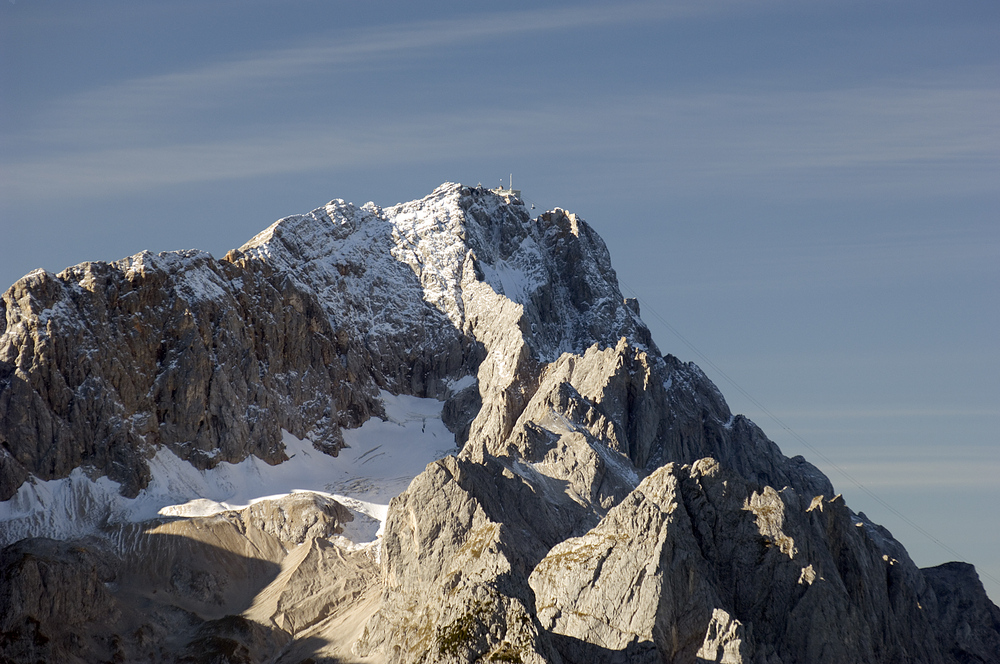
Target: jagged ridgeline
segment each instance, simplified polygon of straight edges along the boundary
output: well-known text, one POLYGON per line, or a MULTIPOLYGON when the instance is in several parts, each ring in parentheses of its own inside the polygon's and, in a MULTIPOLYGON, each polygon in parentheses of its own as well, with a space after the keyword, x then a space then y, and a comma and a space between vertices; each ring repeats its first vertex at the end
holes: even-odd
POLYGON ((56 274, 34 271, 6 290, 0 307, 0 661, 320 662, 499 662, 960 663, 1000 661, 1000 610, 989 601, 973 567, 959 562, 919 570, 888 531, 851 510, 820 471, 801 457, 786 458, 754 423, 731 412, 719 391, 695 365, 659 352, 633 300, 622 298, 606 245, 581 218, 559 209, 533 217, 514 191, 445 184, 423 199, 386 208, 335 201, 308 214, 284 218, 220 260, 199 251, 139 254, 114 263, 85 263, 56 274))

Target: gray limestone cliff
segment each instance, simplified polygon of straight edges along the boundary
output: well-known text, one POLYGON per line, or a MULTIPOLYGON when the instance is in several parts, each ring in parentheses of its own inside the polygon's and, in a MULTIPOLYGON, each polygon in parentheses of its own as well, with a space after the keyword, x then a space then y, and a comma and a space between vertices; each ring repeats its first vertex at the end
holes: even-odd
POLYGON ((989 601, 972 567, 957 562, 921 571, 889 532, 849 509, 825 475, 801 457, 786 458, 756 425, 730 410, 720 392, 697 366, 658 351, 633 302, 622 297, 605 243, 583 219, 558 209, 534 217, 512 194, 446 183, 424 199, 387 208, 334 201, 306 215, 284 218, 220 260, 201 252, 145 253, 114 263, 88 263, 54 274, 36 270, 8 289, 0 305, 0 501, 22 504, 26 487, 84 474, 77 482, 115 482, 124 500, 142 495, 152 481, 151 460, 163 449, 202 471, 254 457, 274 466, 288 461, 282 430, 333 456, 345 449, 345 433, 385 414, 380 393, 442 401, 441 418, 455 436, 456 452, 433 461, 390 503, 377 545, 361 547, 341 536, 353 517, 347 506, 322 493, 295 493, 204 516, 160 515, 136 522, 112 518, 70 539, 59 539, 42 525, 0 521, 0 657, 9 661, 427 662, 716 662, 766 664, 866 662, 960 663, 1000 661, 1000 610, 989 601))
POLYGON ((357 366, 351 344, 339 338, 313 295, 263 265, 217 260, 201 252, 179 252, 155 256, 146 252, 112 264, 86 263, 55 275, 39 270, 20 280, 3 295, 0 312, 0 499, 9 499, 28 476, 47 480, 66 476, 76 467, 85 466, 122 484, 122 493, 134 496, 149 480, 146 458, 161 444, 198 467, 211 467, 221 461, 238 461, 251 453, 273 464, 283 461, 280 428, 304 435, 310 432, 336 450, 339 426, 357 426, 375 407, 372 376, 357 366))

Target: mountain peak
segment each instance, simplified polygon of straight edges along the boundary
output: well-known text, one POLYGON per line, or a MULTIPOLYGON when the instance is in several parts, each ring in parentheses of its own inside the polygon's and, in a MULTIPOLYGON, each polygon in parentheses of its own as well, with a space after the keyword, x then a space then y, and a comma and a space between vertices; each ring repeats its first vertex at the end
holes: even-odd
POLYGON ((199 251, 139 254, 113 263, 84 263, 57 274, 34 272, 3 294, 0 330, 0 541, 0 655, 28 660, 206 658, 238 652, 245 661, 366 655, 387 661, 528 661, 987 662, 1000 648, 1000 615, 968 568, 917 569, 889 533, 849 509, 822 472, 800 457, 789 459, 747 418, 732 414, 721 393, 697 366, 658 352, 635 304, 622 297, 605 243, 584 220, 559 208, 534 216, 513 192, 445 183, 424 198, 388 207, 335 200, 311 212, 282 218, 221 260, 199 251))

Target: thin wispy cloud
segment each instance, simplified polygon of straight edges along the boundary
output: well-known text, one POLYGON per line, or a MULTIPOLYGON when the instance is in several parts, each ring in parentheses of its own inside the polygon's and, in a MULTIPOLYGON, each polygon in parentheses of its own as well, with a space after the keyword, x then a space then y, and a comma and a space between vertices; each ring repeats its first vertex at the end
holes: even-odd
POLYGON ((627 168, 611 167, 605 177, 658 186, 668 193, 720 191, 805 198, 890 193, 910 195, 995 192, 1000 164, 1000 89, 983 83, 982 71, 965 77, 948 71, 931 80, 900 81, 881 87, 787 90, 747 82, 724 92, 649 90, 642 93, 586 98, 533 100, 530 105, 502 100, 464 100, 461 111, 408 108, 388 98, 384 109, 368 114, 351 108, 350 89, 341 90, 313 109, 289 94, 322 72, 396 66, 455 47, 597 27, 671 21, 780 3, 712 2, 637 3, 501 12, 338 32, 280 49, 252 52, 182 71, 133 79, 59 99, 22 131, 1 136, 5 145, 0 162, 0 192, 8 202, 29 203, 46 199, 54 191, 73 196, 106 197, 186 183, 255 178, 299 172, 428 163, 465 154, 588 157, 597 164, 627 163, 627 168), (262 125, 242 113, 265 99, 276 104, 262 125))
POLYGON ((617 5, 528 10, 475 15, 405 24, 392 24, 348 34, 333 32, 321 40, 312 38, 294 46, 247 54, 185 71, 133 79, 69 97, 59 103, 43 129, 35 132, 31 139, 55 145, 99 143, 126 134, 133 140, 153 133, 151 125, 176 112, 186 112, 223 107, 244 91, 267 92, 268 86, 276 86, 274 92, 280 94, 287 81, 310 77, 318 71, 399 61, 420 52, 501 39, 593 27, 666 20, 724 10, 739 3, 717 2, 632 3, 617 5))
POLYGON ((954 86, 942 81, 937 87, 915 80, 908 85, 804 91, 749 92, 662 98, 662 104, 648 104, 647 111, 675 124, 677 131, 669 138, 674 147, 687 151, 685 165, 708 175, 756 179, 781 177, 792 183, 819 170, 837 173, 840 178, 856 178, 861 188, 880 187, 923 177, 918 169, 963 171, 948 185, 976 189, 991 184, 998 172, 1000 148, 1000 89, 954 86), (874 184, 870 177, 871 169, 879 169, 882 177, 874 184))
POLYGON ((846 409, 821 409, 788 411, 781 414, 783 418, 791 421, 796 419, 811 420, 819 420, 830 419, 839 420, 864 418, 862 419, 912 418, 924 419, 931 418, 982 417, 1000 418, 1000 409, 980 408, 850 408, 846 409))
MULTIPOLYGON (((8 199, 45 199, 54 191, 73 196, 98 196, 134 193, 161 186, 279 175, 328 169, 350 169, 390 163, 394 165, 445 159, 469 151, 496 151, 515 122, 509 115, 494 112, 473 118, 446 115, 349 126, 299 126, 267 136, 252 136, 231 140, 83 151, 5 166, 0 171, 0 187, 8 199)), ((536 112, 526 111, 531 123, 537 126, 554 124, 554 120, 536 112)))
MULTIPOLYGON (((557 100, 527 108, 476 108, 458 113, 391 114, 327 123, 304 121, 283 126, 264 137, 251 125, 244 135, 220 140, 109 141, 77 149, 9 160, 2 167, 4 196, 22 201, 47 196, 55 189, 73 195, 112 195, 185 182, 222 180, 371 165, 428 162, 468 153, 503 155, 515 153, 583 154, 602 160, 627 154, 635 169, 626 177, 651 178, 680 193, 712 189, 763 190, 795 186, 788 195, 815 196, 850 189, 925 193, 993 191, 1000 168, 1000 113, 1000 91, 979 88, 943 89, 917 85, 887 89, 851 89, 773 94, 748 92, 739 95, 658 93, 612 99, 582 100, 570 106, 557 100)), ((114 120, 96 119, 79 130, 97 134, 116 132, 114 120)))
POLYGON ((923 228, 907 228, 888 234, 866 233, 862 238, 853 233, 849 239, 811 236, 808 244, 770 236, 759 239, 752 252, 733 250, 732 263, 739 266, 730 272, 723 270, 683 287, 700 293, 763 292, 824 292, 876 285, 882 288, 913 284, 918 280, 926 284, 946 276, 961 276, 971 279, 996 279, 996 267, 1000 262, 1000 236, 970 224, 958 228, 940 227, 931 232, 923 228))
MULTIPOLYGON (((893 450, 897 453, 892 457, 885 455, 867 455, 862 451, 853 451, 850 458, 841 459, 834 449, 825 452, 833 456, 839 470, 846 472, 861 484, 870 489, 894 489, 917 486, 925 488, 967 490, 976 488, 993 490, 997 488, 996 478, 1000 475, 1000 457, 984 455, 982 450, 977 450, 973 453, 965 453, 961 450, 949 450, 947 454, 921 455, 913 459, 911 450, 893 450)), ((830 474, 837 484, 843 484, 838 480, 836 471, 831 470, 830 474)))
POLYGON ((947 489, 970 489, 975 488, 996 489, 996 478, 1000 472, 1000 463, 984 463, 981 458, 970 462, 960 461, 939 461, 923 463, 910 462, 905 460, 888 461, 881 463, 844 463, 841 468, 855 478, 863 485, 871 489, 907 488, 916 485, 924 488, 947 489))

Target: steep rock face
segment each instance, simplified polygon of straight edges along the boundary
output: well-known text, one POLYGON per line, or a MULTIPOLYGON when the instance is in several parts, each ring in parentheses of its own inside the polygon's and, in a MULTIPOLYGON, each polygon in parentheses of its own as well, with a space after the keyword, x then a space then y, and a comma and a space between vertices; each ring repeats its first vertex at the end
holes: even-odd
POLYGON ((284 218, 229 255, 229 259, 245 265, 260 264, 283 275, 301 291, 309 293, 321 308, 333 334, 347 349, 346 361, 353 371, 370 372, 378 386, 417 396, 446 396, 445 379, 473 371, 479 352, 471 340, 464 338, 441 311, 423 300, 424 290, 417 273, 394 255, 402 238, 380 209, 371 204, 361 208, 337 200, 308 214, 284 218))
MULTIPOLYGON (((425 658, 429 661, 472 661, 481 657, 519 656, 525 661, 551 661, 552 654, 539 639, 539 629, 532 616, 529 588, 526 583, 526 560, 536 559, 555 538, 552 533, 533 531, 532 526, 550 528, 549 519, 529 519, 523 509, 535 507, 531 498, 532 488, 507 468, 470 463, 451 457, 430 466, 393 505, 383 546, 383 611, 369 624, 357 652, 364 655, 381 654, 391 662, 425 658)), ((558 511, 558 506, 549 506, 547 516, 558 511)))
POLYGON ((29 474, 44 480, 67 476, 72 469, 83 465, 122 484, 124 494, 133 496, 149 481, 146 459, 160 444, 202 469, 222 461, 237 462, 251 453, 273 464, 284 459, 280 429, 312 436, 336 451, 340 426, 358 426, 377 406, 373 384, 364 373, 343 360, 348 349, 338 342, 317 302, 285 278, 258 266, 219 262, 200 252, 180 252, 155 256, 146 252, 113 264, 87 263, 54 275, 39 271, 26 276, 4 294, 0 347, 0 498, 8 499, 29 474))
POLYGON ((570 660, 667 661, 692 661, 703 639, 714 605, 720 604, 706 578, 705 561, 683 535, 691 529, 690 517, 680 506, 680 485, 671 465, 658 470, 607 515, 600 524, 580 537, 570 538, 553 547, 532 572, 531 582, 536 594, 536 609, 541 624, 553 633, 564 655, 570 660))
POLYGON ((370 550, 347 551, 329 541, 351 516, 338 502, 313 494, 294 494, 280 499, 262 501, 242 510, 189 519, 160 519, 115 531, 112 538, 62 542, 43 538, 22 540, 0 551, 0 656, 6 661, 44 661, 253 662, 266 661, 304 631, 336 615, 378 581, 377 566, 370 550))
POLYGON ((311 438, 334 454, 342 444, 338 428, 357 426, 378 409, 376 389, 421 396, 450 397, 448 381, 481 372, 483 414, 472 426, 481 438, 505 437, 532 390, 539 363, 593 344, 612 345, 621 334, 651 346, 648 330, 622 301, 604 242, 580 219, 559 209, 531 221, 523 205, 510 205, 490 192, 445 184, 427 198, 383 210, 371 204, 361 208, 337 200, 309 214, 284 218, 220 262, 201 252, 145 253, 111 264, 86 263, 53 275, 39 270, 22 279, 3 295, 0 345, 0 500, 8 499, 29 476, 53 480, 82 465, 121 483, 124 495, 135 495, 150 479, 145 459, 161 444, 201 468, 254 455, 273 463, 283 460, 280 429, 311 438))
POLYGON ((699 367, 657 351, 634 302, 622 298, 605 244, 583 220, 558 208, 532 219, 520 201, 496 192, 446 183, 424 199, 387 208, 334 201, 312 212, 280 220, 220 261, 199 252, 141 254, 114 264, 85 264, 56 275, 34 272, 4 294, 0 347, 0 498, 14 494, 23 482, 74 475, 75 487, 107 475, 131 496, 146 486, 148 457, 161 445, 201 469, 253 455, 275 464, 285 460, 281 428, 333 455, 345 444, 341 430, 384 415, 378 391, 443 400, 442 420, 455 435, 461 451, 432 463, 389 506, 379 550, 337 538, 350 513, 321 494, 297 494, 207 516, 105 524, 84 543, 26 540, 4 550, 2 600, 15 617, 4 623, 5 657, 58 657, 89 628, 88 656, 163 661, 300 661, 310 657, 395 662, 521 661, 526 662, 996 662, 1000 619, 971 570, 958 565, 919 571, 888 532, 848 509, 823 473, 800 457, 787 459, 755 424, 732 411, 699 367), (54 608, 64 584, 72 596, 90 597, 94 612, 65 617, 54 608))
POLYGON ((731 416, 720 395, 697 368, 633 348, 623 338, 616 347, 563 355, 543 368, 536 389, 504 445, 478 444, 474 436, 457 458, 436 463, 391 505, 383 551, 384 603, 358 650, 369 654, 386 642, 400 646, 384 652, 390 661, 453 661, 440 635, 452 633, 456 606, 478 610, 461 614, 470 627, 461 633, 478 634, 456 661, 487 659, 500 650, 547 658, 558 652, 568 661, 689 661, 715 651, 746 661, 894 661, 921 649, 928 663, 940 653, 931 624, 917 609, 925 583, 892 536, 853 515, 833 493, 829 480, 803 459, 787 459, 751 422, 731 416), (535 610, 530 634, 516 649, 507 638, 509 603, 535 610), (832 615, 858 639, 854 646, 834 647, 835 633, 824 626, 832 615), (709 452, 717 459, 692 460, 694 471, 672 464, 656 470, 655 459, 688 460, 692 454, 709 452), (823 584, 804 597, 818 576, 823 584))
POLYGON ((844 507, 841 499, 819 496, 807 503, 793 489, 754 488, 735 475, 724 472, 714 460, 704 459, 691 466, 668 465, 656 471, 589 533, 554 547, 531 574, 539 620, 556 634, 569 660, 582 662, 599 653, 614 660, 635 652, 656 652, 651 661, 726 661, 761 662, 946 661, 933 634, 933 623, 919 606, 928 599, 918 571, 909 560, 890 559, 879 546, 880 535, 867 533, 868 527, 844 507))
POLYGON ((0 551, 0 650, 7 661, 50 661, 85 662, 99 658, 110 659, 117 651, 113 631, 107 628, 95 630, 95 626, 109 623, 120 617, 120 613, 105 585, 114 576, 111 567, 88 548, 79 544, 40 539, 22 541, 0 551))
POLYGON ((928 599, 927 605, 939 622, 942 650, 956 661, 965 662, 996 662, 1000 651, 1000 609, 989 600, 984 591, 973 566, 958 561, 922 570, 933 597, 928 599))
POLYGON ((565 351, 582 352, 591 345, 613 346, 621 335, 653 348, 648 329, 622 299, 606 247, 598 235, 578 217, 558 209, 532 220, 522 203, 509 204, 491 192, 448 183, 423 199, 385 209, 369 204, 361 208, 337 200, 307 215, 281 220, 239 249, 238 255, 260 261, 293 277, 299 287, 313 293, 327 312, 332 326, 347 339, 363 340, 362 354, 373 366, 378 385, 418 396, 450 396, 442 382, 469 374, 478 375, 482 406, 471 428, 478 440, 504 439, 533 391, 539 367, 565 351))

